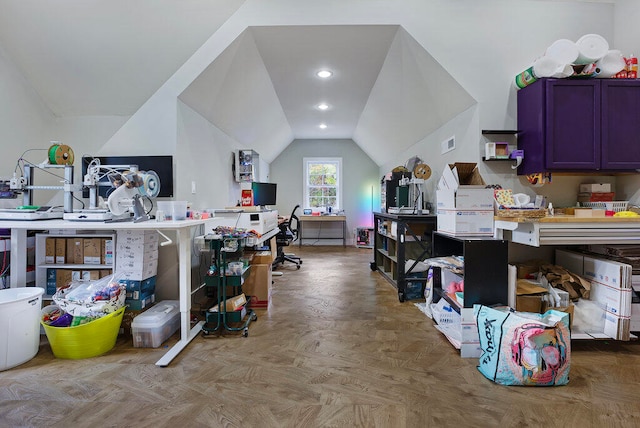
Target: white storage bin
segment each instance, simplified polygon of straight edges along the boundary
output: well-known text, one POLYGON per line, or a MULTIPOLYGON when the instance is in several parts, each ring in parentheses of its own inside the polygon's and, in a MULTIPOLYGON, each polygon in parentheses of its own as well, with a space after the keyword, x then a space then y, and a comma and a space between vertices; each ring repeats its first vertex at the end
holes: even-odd
POLYGON ((133 319, 132 325, 133 347, 150 347, 157 348, 179 329, 181 320, 179 306, 179 301, 169 300, 165 300, 158 303, 133 319))
POLYGON ((20 287, 0 290, 0 338, 0 371, 15 367, 28 361, 36 355, 39 349, 40 337, 40 316, 42 296, 44 289, 39 287, 20 287))

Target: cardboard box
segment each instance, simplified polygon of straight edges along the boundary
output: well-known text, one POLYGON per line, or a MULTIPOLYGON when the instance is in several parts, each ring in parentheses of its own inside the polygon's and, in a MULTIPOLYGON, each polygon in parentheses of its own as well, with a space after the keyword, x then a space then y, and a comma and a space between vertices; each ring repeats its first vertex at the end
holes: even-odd
POLYGON ((102 251, 101 256, 102 260, 102 264, 107 265, 113 265, 114 261, 114 243, 113 239, 109 238, 102 238, 102 242, 101 249, 102 251))
POLYGON ((452 234, 458 236, 493 236, 494 230, 494 211, 460 210, 441 209, 439 208, 437 212, 437 230, 441 232, 452 234))
POLYGON ((46 289, 46 294, 48 295, 52 295, 56 292, 57 288, 57 269, 48 268, 47 270, 46 289))
POLYGON ((272 283, 272 267, 270 263, 266 264, 252 264, 250 270, 250 275, 245 281, 242 288, 247 296, 252 308, 267 308, 271 299, 272 283))
POLYGON ((125 243, 118 242, 115 248, 116 257, 135 257, 142 254, 157 254, 158 250, 158 241, 152 241, 150 242, 123 242, 125 243))
POLYGON ((55 241, 55 263, 58 264, 65 264, 66 262, 66 238, 56 238, 55 241))
POLYGON ((87 281, 91 280, 91 281, 100 279, 100 271, 98 270, 82 270, 81 273, 82 280, 87 281))
POLYGON ((516 297, 516 311, 521 312, 542 313, 543 303, 541 295, 521 295, 516 297))
POLYGON ((611 184, 609 183, 584 183, 579 185, 579 193, 600 193, 604 192, 607 193, 612 191, 611 184))
POLYGON ((155 259, 143 262, 129 259, 124 261, 120 260, 116 260, 116 271, 118 274, 122 274, 122 278, 126 279, 141 280, 157 275, 158 259, 155 259))
POLYGON ((92 264, 99 265, 101 262, 101 238, 84 238, 83 243, 83 248, 84 254, 83 258, 84 260, 84 264, 92 264))
POLYGON ((268 264, 272 263, 273 259, 272 252, 270 251, 263 251, 259 252, 255 252, 251 261, 252 265, 259 265, 268 264))
POLYGON ((45 263, 48 264, 54 264, 55 262, 56 246, 56 239, 54 238, 46 238, 45 243, 45 263))
POLYGON ((558 249, 555 253, 556 263, 577 275, 581 275, 591 283, 590 301, 595 303, 602 309, 603 329, 597 332, 593 331, 585 332, 589 336, 596 338, 602 338, 607 337, 618 340, 629 340, 629 332, 632 295, 632 269, 630 265, 592 255, 587 255, 567 250, 558 249))
POLYGON ((67 253, 66 251, 67 259, 67 263, 72 264, 84 264, 84 245, 83 238, 66 238, 67 248, 67 253))
POLYGON ((436 190, 437 209, 444 209, 471 210, 491 210, 493 213, 494 205, 494 193, 492 188, 487 189, 483 186, 460 186, 456 189, 440 189, 436 190))
MULTIPOLYGON (((244 306, 247 302, 245 294, 241 293, 240 295, 234 296, 229 298, 225 300, 224 305, 225 303, 225 312, 232 312, 237 310, 244 306)), ((218 312, 219 308, 218 305, 216 305, 210 308, 210 312, 218 312)))
POLYGON ((129 310, 138 311, 149 307, 155 303, 155 293, 150 294, 141 294, 140 299, 126 299, 125 304, 129 310))
POLYGON ((117 266, 120 262, 129 263, 139 263, 143 264, 153 260, 157 260, 159 256, 159 251, 157 246, 153 249, 149 249, 148 246, 138 246, 133 245, 133 250, 130 246, 126 249, 120 250, 116 250, 116 256, 115 258, 117 266))
POLYGON ((272 262, 276 259, 277 255, 277 243, 276 236, 273 236, 270 240, 271 261, 272 262))
POLYGON ((57 269, 56 276, 56 289, 60 289, 59 288, 68 286, 69 284, 72 280, 72 270, 66 269, 57 269))
POLYGON ((159 242, 159 237, 158 232, 154 230, 117 230, 117 244, 130 244, 137 243, 141 244, 153 242, 159 242))
POLYGON ((155 291, 157 276, 153 276, 143 280, 118 279, 118 282, 125 285, 127 292, 131 292, 136 291, 144 293, 149 294, 155 291))

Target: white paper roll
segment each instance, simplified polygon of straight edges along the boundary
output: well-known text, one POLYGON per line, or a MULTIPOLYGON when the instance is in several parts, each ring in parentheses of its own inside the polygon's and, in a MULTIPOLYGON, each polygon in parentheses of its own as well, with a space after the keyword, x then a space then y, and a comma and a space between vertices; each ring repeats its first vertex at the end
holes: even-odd
POLYGON ((619 50, 610 50, 606 55, 599 60, 596 64, 600 71, 597 77, 600 78, 609 78, 613 76, 624 69, 626 65, 624 58, 619 50))
POLYGON ((544 56, 539 58, 534 62, 533 67, 533 71, 535 76, 539 78, 552 77, 557 73, 564 68, 564 65, 559 62, 551 57, 544 56))
POLYGON ((573 64, 577 59, 579 55, 579 51, 576 43, 568 39, 559 39, 550 45, 545 52, 545 56, 552 58, 556 60, 562 64, 573 64))
POLYGON ((586 64, 598 61, 599 60, 606 55, 609 50, 609 44, 602 36, 595 34, 586 34, 579 39, 576 43, 579 51, 579 55, 576 61, 577 64, 586 64))

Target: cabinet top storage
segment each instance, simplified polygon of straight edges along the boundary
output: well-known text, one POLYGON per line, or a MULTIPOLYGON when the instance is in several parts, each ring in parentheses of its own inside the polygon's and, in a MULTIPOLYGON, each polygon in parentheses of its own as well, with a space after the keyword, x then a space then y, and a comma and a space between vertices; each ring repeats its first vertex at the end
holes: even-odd
POLYGON ((518 170, 519 175, 543 172, 615 172, 634 171, 640 168, 640 149, 636 140, 640 132, 640 123, 637 118, 640 101, 640 81, 633 79, 541 79, 517 92, 518 148, 525 151, 525 156, 518 170))

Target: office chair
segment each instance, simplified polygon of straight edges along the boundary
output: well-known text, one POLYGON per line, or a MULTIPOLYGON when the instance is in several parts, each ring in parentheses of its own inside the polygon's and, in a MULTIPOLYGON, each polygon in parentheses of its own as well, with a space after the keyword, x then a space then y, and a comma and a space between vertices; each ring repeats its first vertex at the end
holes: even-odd
POLYGON ((283 265, 287 261, 295 264, 297 269, 299 269, 302 262, 301 258, 292 254, 288 254, 284 252, 284 247, 290 246, 291 244, 299 239, 299 219, 296 215, 296 211, 300 206, 296 205, 288 219, 278 225, 280 230, 276 236, 277 255, 271 266, 275 269, 279 263, 283 265))

